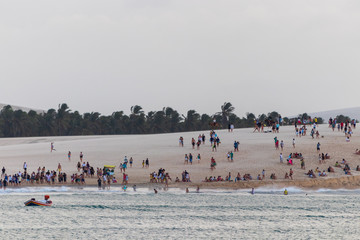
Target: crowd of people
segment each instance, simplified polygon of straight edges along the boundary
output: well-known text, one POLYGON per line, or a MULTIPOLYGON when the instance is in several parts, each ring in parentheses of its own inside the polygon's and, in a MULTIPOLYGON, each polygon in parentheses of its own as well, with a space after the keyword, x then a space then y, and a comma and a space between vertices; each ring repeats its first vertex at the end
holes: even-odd
POLYGON ((166 172, 165 169, 161 168, 157 171, 159 172, 155 172, 155 171, 150 174, 150 183, 165 183, 166 187, 167 186, 169 181, 173 181, 172 180, 169 173, 166 172))
POLYGON ((14 174, 7 174, 5 167, 2 168, 2 172, 0 182, 0 186, 4 188, 4 189, 8 186, 18 186, 36 184, 44 184, 67 183, 67 174, 61 171, 61 165, 59 164, 60 168, 56 170, 48 170, 44 167, 39 167, 37 170, 30 173, 28 172, 27 163, 25 162, 23 166, 24 170, 14 174))
MULTIPOLYGON (((0 187, 15 186, 20 186, 26 184, 65 184, 69 183, 68 174, 63 171, 60 162, 56 170, 45 169, 45 167, 39 168, 35 171, 29 172, 28 167, 24 161, 23 170, 13 174, 6 173, 6 169, 3 167, 0 183, 0 187)), ((84 160, 84 153, 80 152, 80 161, 77 162, 75 171, 70 174, 70 183, 82 185, 86 184, 86 179, 95 177, 95 172, 98 179, 98 188, 106 186, 110 188, 110 184, 118 183, 114 173, 102 167, 97 167, 91 166, 89 162, 84 160)), ((330 166, 327 171, 318 169, 319 167, 305 170, 305 158, 301 152, 291 151, 286 159, 290 168, 289 172, 285 172, 285 179, 293 180, 294 170, 299 166, 301 171, 310 178, 325 177, 330 173, 334 173, 336 168, 341 168, 345 175, 352 175, 350 165, 343 159, 342 163, 336 162, 334 168, 330 166)), ((241 176, 239 172, 233 180, 230 172, 224 178, 215 171, 218 164, 215 158, 215 153, 221 144, 220 137, 215 130, 211 130, 209 134, 210 149, 210 170, 212 170, 217 174, 205 178, 203 182, 233 182, 255 180, 266 180, 265 175, 265 169, 254 179, 249 172, 241 176)), ((205 143, 206 138, 204 133, 191 138, 190 144, 193 152, 187 153, 184 155, 184 165, 201 164, 201 155, 199 151, 205 143)), ((351 137, 353 133, 352 129, 356 129, 356 121, 337 122, 336 119, 329 119, 329 126, 333 131, 337 128, 340 131, 344 132, 347 139, 351 137)), ((122 177, 121 184, 126 185, 129 181, 128 168, 132 168, 134 163, 134 158, 125 156, 119 165, 120 178, 122 177)), ((150 177, 150 182, 168 185, 169 181, 172 181, 169 173, 162 168, 157 171, 151 170, 150 177)), ((292 144, 295 150, 295 137, 306 137, 307 125, 303 122, 299 123, 295 121, 295 134, 292 144)), ((314 152, 314 159, 318 154, 318 164, 325 164, 330 157, 328 153, 321 153, 321 145, 320 140, 316 140, 316 155, 314 152)), ((235 140, 233 144, 233 150, 226 152, 226 158, 228 162, 233 162, 239 151, 240 142, 235 140)), ((281 140, 275 135, 274 140, 276 150, 281 149, 280 158, 280 163, 283 163, 283 152, 285 149, 285 142, 281 140)), ((175 182, 191 182, 189 172, 185 170, 181 173, 181 177, 176 177, 175 182)), ((311 125, 311 138, 321 139, 316 122, 311 125)), ((279 133, 280 123, 276 121, 271 124, 272 132, 279 133)), ((147 158, 142 161, 142 168, 146 169, 150 168, 150 160, 147 158)), ((257 122, 255 131, 263 131, 265 124, 257 122)), ((274 171, 266 178, 270 180, 277 180, 278 178, 274 171)), ((179 146, 184 147, 184 139, 181 135, 179 139, 179 146)), ((53 141, 51 144, 51 152, 56 151, 53 141)), ((71 161, 71 150, 67 154, 68 161, 71 161)), ((229 125, 229 132, 232 133, 234 128, 229 125)), ((223 158, 220 156, 219 164, 223 164, 223 158)), ((360 150, 356 149, 355 154, 360 155, 360 150)), ((306 160, 312 167, 314 162, 306 160)), ((356 166, 356 171, 360 171, 360 167, 356 166)))

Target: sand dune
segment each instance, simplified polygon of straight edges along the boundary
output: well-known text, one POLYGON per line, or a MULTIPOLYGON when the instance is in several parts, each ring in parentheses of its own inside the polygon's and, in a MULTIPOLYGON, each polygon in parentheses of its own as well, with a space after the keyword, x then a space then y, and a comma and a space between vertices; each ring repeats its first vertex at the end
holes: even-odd
POLYGON ((12 105, 10 104, 6 104, 0 103, 0 109, 2 109, 6 106, 10 105, 14 111, 19 110, 21 110, 25 112, 30 112, 28 111, 32 110, 38 113, 39 114, 46 112, 43 110, 32 108, 25 107, 12 105))
MULTIPOLYGON (((360 107, 355 107, 353 108, 347 108, 332 110, 316 112, 308 113, 309 116, 315 117, 319 117, 323 118, 324 122, 327 122, 329 118, 333 118, 339 115, 342 115, 350 117, 352 119, 360 119, 360 107)), ((297 117, 297 115, 296 115, 292 115, 288 118, 297 117)))
MULTIPOLYGON (((125 156, 134 158, 134 167, 127 169, 130 183, 149 183, 149 175, 152 171, 156 171, 160 168, 165 168, 172 178, 181 177, 182 171, 187 170, 190 174, 193 183, 198 184, 207 176, 226 176, 230 171, 234 178, 238 172, 242 174, 249 173, 255 178, 264 168, 266 172, 266 181, 261 182, 254 180, 252 185, 275 184, 287 184, 305 186, 312 186, 314 181, 303 174, 309 170, 318 167, 322 170, 326 170, 329 165, 334 166, 335 161, 340 161, 344 158, 349 162, 353 175, 360 175, 353 169, 360 164, 360 155, 354 154, 356 148, 360 148, 360 140, 357 129, 349 142, 346 142, 343 133, 337 131, 333 132, 327 125, 320 125, 319 129, 320 133, 325 138, 313 139, 308 135, 296 138, 293 126, 282 127, 279 134, 269 133, 253 133, 253 129, 236 129, 231 134, 226 130, 218 130, 217 133, 221 140, 221 144, 217 152, 212 152, 209 142, 209 131, 148 135, 83 136, 59 137, 6 138, 0 139, 0 167, 5 166, 7 173, 14 173, 22 170, 23 162, 27 162, 29 171, 35 171, 39 167, 45 166, 48 170, 56 170, 59 162, 63 170, 69 174, 77 172, 76 165, 79 160, 80 151, 84 152, 84 159, 96 168, 108 164, 119 166, 125 156), (275 150, 273 139, 276 135, 279 140, 284 140, 285 146, 283 153, 285 162, 287 155, 291 152, 301 152, 305 158, 306 170, 301 170, 299 160, 295 160, 294 166, 289 166, 285 163, 281 164, 279 160, 280 150, 275 150), (191 138, 203 133, 207 136, 206 143, 200 146, 200 150, 192 149, 191 144, 191 138), (321 152, 328 153, 332 158, 319 166, 316 148, 317 141, 321 143, 321 152), (199 152, 203 158, 199 165, 195 158, 193 165, 184 165, 184 157, 186 153, 193 153, 194 159, 199 152), (234 162, 227 162, 226 152, 233 150, 233 141, 240 141, 240 151, 234 154, 234 162), (291 167, 293 168, 295 181, 283 180, 285 174, 291 167), (216 170, 210 171, 210 157, 215 157, 217 163, 216 170), (142 168, 142 161, 149 157, 150 163, 150 169, 142 168), (178 141, 180 136, 184 137, 185 147, 179 147, 178 141), (271 173, 275 173, 279 180, 272 182, 269 178, 271 173), (68 151, 72 151, 72 160, 68 162, 67 155, 68 151), (55 152, 50 152, 50 142, 54 142, 55 152), (296 139, 296 149, 292 147, 292 138, 296 139), (306 179, 307 183, 298 183, 306 179)), ((335 168, 336 172, 331 174, 327 177, 316 180, 315 183, 330 178, 338 178, 346 176, 340 168, 335 168)), ((248 187, 248 183, 239 183, 238 187, 248 187)), ((339 181, 332 181, 328 185, 339 185, 339 181)), ((223 183, 218 185, 228 184, 232 187, 236 187, 235 183, 223 183)), ((120 178, 120 171, 117 167, 116 176, 120 178)), ((91 180, 86 179, 88 183, 95 183, 95 179, 91 180)))

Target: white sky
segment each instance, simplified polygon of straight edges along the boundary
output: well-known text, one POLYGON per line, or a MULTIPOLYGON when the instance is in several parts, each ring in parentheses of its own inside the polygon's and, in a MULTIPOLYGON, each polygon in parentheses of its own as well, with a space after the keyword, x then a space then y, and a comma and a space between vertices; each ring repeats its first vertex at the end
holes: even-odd
POLYGON ((59 103, 67 103, 73 111, 78 109, 81 113, 95 111, 108 115, 117 110, 123 110, 128 113, 132 105, 141 105, 146 112, 169 106, 183 113, 191 109, 210 114, 217 112, 225 101, 230 101, 236 108, 235 113, 243 117, 247 111, 259 114, 275 110, 285 115, 359 106, 358 99, 360 68, 360 1, 303 0, 299 1, 217 0, 180 0, 176 1, 166 0, 159 1, 143 0, 109 0, 97 1, 83 0, 39 1, 39 0, 0 1, 0 102, 42 109, 57 108, 59 103))

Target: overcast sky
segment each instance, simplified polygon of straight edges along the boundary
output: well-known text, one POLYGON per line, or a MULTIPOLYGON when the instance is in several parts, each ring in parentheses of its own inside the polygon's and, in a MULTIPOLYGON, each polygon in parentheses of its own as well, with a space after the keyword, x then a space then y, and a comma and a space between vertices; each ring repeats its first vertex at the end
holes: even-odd
POLYGON ((358 95, 360 88, 360 1, 309 1, 243 0, 225 1, 200 0, 156 1, 148 0, 60 1, 19 0, 0 2, 0 102, 10 104, 41 109, 57 108, 59 103, 67 103, 72 110, 78 110, 82 113, 96 111, 106 115, 119 110, 129 113, 131 105, 141 105, 146 112, 169 106, 184 114, 190 108, 202 113, 212 114, 218 111, 223 103, 229 101, 234 105, 239 116, 244 116, 246 112, 265 113, 275 110, 285 115, 360 106, 358 95))

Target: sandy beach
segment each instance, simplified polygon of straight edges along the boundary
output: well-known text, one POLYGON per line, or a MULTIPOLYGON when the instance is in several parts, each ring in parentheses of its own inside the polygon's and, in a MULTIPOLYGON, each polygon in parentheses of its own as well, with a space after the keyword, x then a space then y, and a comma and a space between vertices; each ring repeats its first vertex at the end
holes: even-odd
MULTIPOLYGON (((305 188, 355 188, 360 186, 360 172, 355 171, 356 166, 360 164, 360 155, 355 155, 355 149, 360 148, 360 139, 356 128, 350 142, 346 142, 344 133, 332 130, 327 124, 318 126, 321 138, 312 140, 310 133, 311 126, 308 126, 307 136, 296 137, 294 126, 280 127, 280 133, 253 133, 253 128, 243 129, 236 129, 231 133, 226 130, 216 130, 221 142, 216 152, 212 152, 209 140, 209 131, 148 135, 80 136, 60 137, 0 138, 0 167, 6 167, 6 174, 13 174, 23 170, 23 163, 27 162, 29 173, 45 166, 47 170, 56 170, 59 162, 62 166, 62 170, 68 174, 78 173, 76 166, 79 160, 79 153, 83 152, 85 161, 95 168, 107 165, 113 165, 117 166, 115 176, 121 183, 122 175, 118 166, 125 156, 134 158, 133 168, 129 168, 125 171, 129 176, 129 184, 139 184, 143 185, 149 183, 149 174, 163 167, 169 173, 173 181, 169 183, 171 187, 200 186, 205 188, 249 188, 267 185, 272 186, 293 186, 305 188), (240 172, 241 176, 248 172, 253 177, 253 181, 203 183, 204 177, 217 176, 226 177, 230 171, 233 179, 240 172), (302 153, 305 161, 305 171, 300 166, 300 160, 294 159, 294 165, 290 166, 286 164, 286 157, 292 152, 302 153), (346 176, 341 168, 333 167, 336 161, 340 162, 344 157, 351 168, 352 176, 346 176), (311 169, 315 170, 318 166, 321 171, 325 170, 328 176, 311 179, 304 173, 311 169), (204 133, 206 137, 206 142, 200 146, 199 150, 191 148, 191 138, 197 139, 198 135, 204 133), (319 164, 316 145, 319 141, 321 145, 320 153, 327 153, 331 158, 327 160, 325 164, 319 164), (185 169, 190 173, 191 183, 173 183, 176 177, 181 178, 181 174, 185 169), (234 152, 234 162, 227 161, 227 153, 233 150, 234 141, 240 141, 239 152, 234 152), (276 150, 274 144, 274 136, 284 141, 284 151, 276 150), (194 157, 193 164, 184 165, 184 155, 191 153, 194 157), (294 171, 293 180, 284 180, 285 173, 289 171, 291 167, 294 171), (210 170, 210 160, 212 156, 216 159, 217 165, 215 170, 210 170), (150 160, 150 168, 142 168, 142 161, 147 158, 150 160), (265 169, 265 179, 261 181, 256 180, 257 176, 265 169), (184 139, 184 147, 180 147, 178 140, 181 135, 184 139), (330 165, 335 169, 335 173, 328 173, 327 169, 330 165), (54 142, 55 151, 50 152, 50 142, 54 142), (280 151, 284 157, 284 163, 280 163, 279 158, 280 151), (277 180, 270 180, 271 173, 276 173, 277 180), (296 138, 296 148, 292 148, 292 138, 296 138), (202 154, 200 164, 196 159, 198 153, 202 154), (72 152, 71 161, 67 157, 68 150, 72 152)), ((94 178, 86 178, 86 185, 96 185, 96 177, 94 178)))

